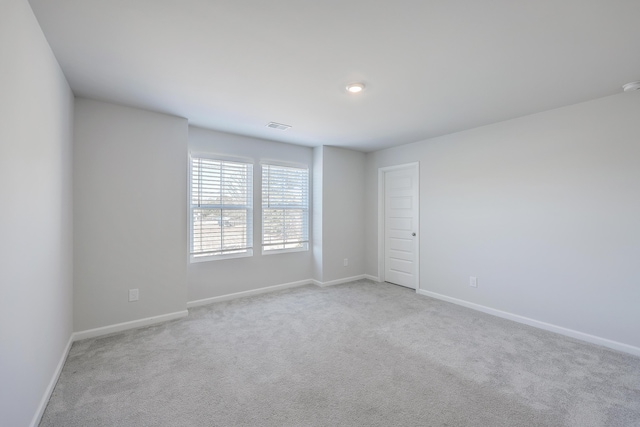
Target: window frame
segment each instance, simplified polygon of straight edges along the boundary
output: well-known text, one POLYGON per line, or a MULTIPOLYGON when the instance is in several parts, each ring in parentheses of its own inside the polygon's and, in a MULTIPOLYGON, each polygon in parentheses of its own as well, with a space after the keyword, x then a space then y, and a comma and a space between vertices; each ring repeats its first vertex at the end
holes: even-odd
POLYGON ((189 259, 190 263, 214 261, 229 259, 250 257, 253 256, 254 244, 253 238, 254 226, 254 168, 255 164, 254 159, 207 153, 190 152, 188 165, 189 173, 188 178, 189 196, 188 205, 189 227, 189 259), (244 164, 247 168, 247 204, 243 205, 227 205, 221 204, 215 205, 207 205, 206 209, 217 209, 246 210, 246 232, 247 247, 241 252, 233 253, 205 254, 199 255, 193 252, 194 244, 194 209, 202 209, 202 206, 193 204, 193 190, 194 180, 193 167, 195 159, 209 160, 214 162, 244 164))
MULTIPOLYGON (((260 186, 261 200, 261 249, 262 255, 273 255, 277 254, 309 251, 311 246, 310 232, 311 224, 310 214, 311 206, 311 175, 310 168, 307 164, 297 163, 291 163, 269 160, 265 160, 260 163, 261 168, 260 172, 261 188, 260 186), (306 203, 304 207, 286 207, 282 206, 281 209, 303 209, 303 220, 304 228, 303 233, 307 240, 292 243, 301 243, 302 247, 274 249, 266 249, 267 246, 274 246, 277 244, 269 245, 265 245, 265 209, 269 209, 265 205, 265 190, 267 182, 265 179, 265 167, 269 167, 297 169, 306 171, 306 187, 305 189, 306 203)), ((285 245, 288 243, 281 243, 285 245)))

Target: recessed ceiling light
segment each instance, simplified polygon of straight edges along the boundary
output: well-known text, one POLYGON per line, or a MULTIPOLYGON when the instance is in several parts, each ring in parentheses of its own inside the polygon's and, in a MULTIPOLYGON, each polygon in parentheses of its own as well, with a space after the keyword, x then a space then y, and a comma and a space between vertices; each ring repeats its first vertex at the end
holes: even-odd
POLYGON ((346 90, 351 93, 359 93, 363 91, 365 87, 364 83, 353 83, 346 86, 346 90))
POLYGON ((626 84, 622 86, 624 91, 626 92, 630 92, 640 90, 640 81, 634 81, 636 82, 631 82, 626 84))

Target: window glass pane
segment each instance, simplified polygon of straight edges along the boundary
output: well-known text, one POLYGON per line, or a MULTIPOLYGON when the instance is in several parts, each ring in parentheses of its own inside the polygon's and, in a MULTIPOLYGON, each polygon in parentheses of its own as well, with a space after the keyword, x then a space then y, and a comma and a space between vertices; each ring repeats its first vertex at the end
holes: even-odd
POLYGON ((197 158, 192 158, 191 175, 191 204, 192 218, 191 241, 191 254, 195 257, 246 253, 252 246, 252 164, 197 158))
POLYGON ((264 251, 275 250, 308 248, 308 169, 286 167, 271 165, 263 165, 262 173, 263 213, 263 247, 264 251))
POLYGON ((216 252, 221 250, 221 242, 219 229, 216 225, 216 220, 221 214, 221 210, 217 209, 193 209, 193 223, 192 236, 193 246, 192 253, 207 253, 216 252))
POLYGON ((251 191, 248 187, 248 182, 249 178, 247 173, 246 166, 241 164, 231 164, 227 163, 220 177, 221 195, 222 200, 221 204, 228 205, 245 205, 247 201, 248 191, 251 191))

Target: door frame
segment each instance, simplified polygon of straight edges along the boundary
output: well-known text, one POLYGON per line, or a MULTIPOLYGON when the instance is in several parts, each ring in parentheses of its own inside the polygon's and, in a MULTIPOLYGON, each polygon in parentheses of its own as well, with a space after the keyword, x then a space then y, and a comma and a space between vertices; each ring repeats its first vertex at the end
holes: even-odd
POLYGON ((417 240, 415 257, 416 261, 415 266, 416 291, 420 290, 420 240, 421 236, 420 229, 420 173, 419 162, 412 162, 403 164, 378 168, 378 277, 381 282, 385 282, 385 232, 384 228, 385 220, 385 187, 386 173, 392 171, 403 169, 411 169, 415 170, 417 178, 414 195, 417 200, 417 211, 416 226, 417 240))

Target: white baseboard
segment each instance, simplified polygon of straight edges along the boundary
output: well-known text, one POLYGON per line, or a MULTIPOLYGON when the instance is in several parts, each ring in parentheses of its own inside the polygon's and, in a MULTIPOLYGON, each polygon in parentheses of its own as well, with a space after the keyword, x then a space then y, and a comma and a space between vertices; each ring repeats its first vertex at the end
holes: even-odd
POLYGON ((312 284, 315 282, 310 279, 266 287, 240 292, 214 297, 191 301, 187 303, 187 308, 192 308, 200 306, 207 305, 218 302, 267 293, 281 290, 296 287, 312 284))
POLYGON ((367 278, 367 276, 363 274, 361 275, 360 275, 344 278, 334 280, 325 282, 323 282, 313 279, 313 283, 318 286, 323 287, 331 286, 345 283, 349 282, 363 279, 367 278))
POLYGON ((376 282, 380 283, 381 281, 379 277, 371 275, 365 274, 364 277, 366 279, 376 282))
POLYGON ((73 333, 73 340, 76 341, 84 339, 96 337, 109 334, 151 325, 185 317, 189 314, 187 310, 156 316, 116 324, 73 333))
POLYGON ((462 306, 492 315, 524 324, 563 335, 623 352, 631 354, 636 356, 640 356, 640 348, 604 338, 573 330, 522 316, 477 304, 440 294, 420 289, 417 289, 416 293, 462 306))
POLYGON ((42 397, 39 405, 30 425, 32 427, 37 427, 39 424, 43 415, 50 398, 57 383, 71 347, 74 340, 73 333, 69 339, 54 372, 53 376, 42 397))

